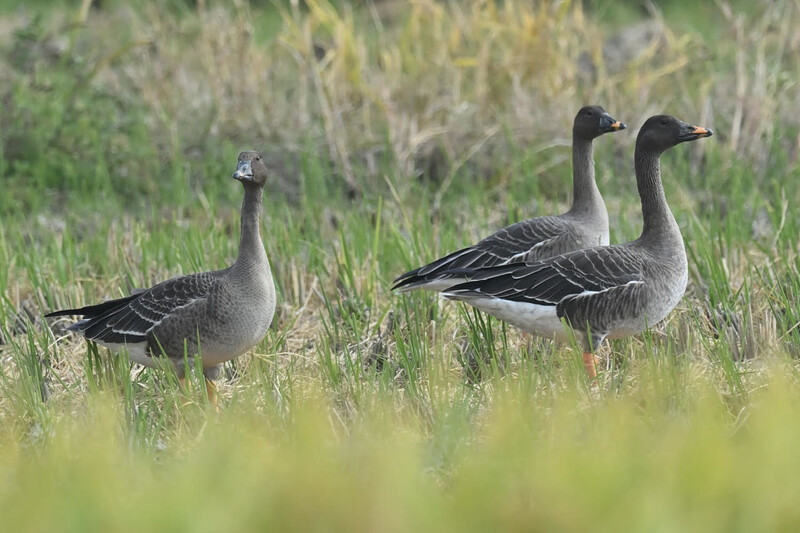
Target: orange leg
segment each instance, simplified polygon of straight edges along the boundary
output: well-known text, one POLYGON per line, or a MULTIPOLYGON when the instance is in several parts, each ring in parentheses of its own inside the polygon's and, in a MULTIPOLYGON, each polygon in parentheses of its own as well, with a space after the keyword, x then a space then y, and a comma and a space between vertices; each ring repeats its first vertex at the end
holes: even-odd
POLYGON ((583 352, 583 362, 587 373, 590 379, 593 381, 595 380, 597 375, 596 366, 598 360, 594 354, 590 352, 583 352))
MULTIPOLYGON (((214 383, 207 379, 205 380, 206 386, 206 390, 209 401, 214 408, 218 410, 219 409, 217 401, 217 389, 214 383)), ((185 377, 179 378, 179 383, 182 391, 186 392, 187 382, 185 377)), ((189 399, 187 401, 185 405, 189 404, 189 399)))
POLYGON ((183 399, 181 406, 181 408, 185 407, 191 403, 188 394, 188 385, 186 377, 180 377, 179 379, 180 393, 183 399))
POLYGON ((217 401, 217 389, 214 383, 206 378, 206 386, 207 396, 210 402, 215 409, 219 409, 217 401))

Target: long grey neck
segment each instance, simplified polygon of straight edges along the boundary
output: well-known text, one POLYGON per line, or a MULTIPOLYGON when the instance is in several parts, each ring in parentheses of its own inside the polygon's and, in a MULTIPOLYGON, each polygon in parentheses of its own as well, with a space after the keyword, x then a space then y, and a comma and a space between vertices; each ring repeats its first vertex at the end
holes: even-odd
POLYGON ((679 228, 667 203, 660 175, 660 153, 643 150, 637 148, 635 152, 635 172, 637 179, 637 184, 642 206, 643 229, 640 241, 651 246, 671 248, 679 241, 681 250, 683 250, 683 243, 679 228))
POLYGON ((569 212, 576 215, 594 215, 605 211, 605 206, 599 190, 596 184, 595 177, 593 153, 593 141, 580 138, 573 136, 572 162, 573 166, 573 205, 569 212))
POLYGON ((262 207, 262 201, 263 187, 249 184, 245 184, 241 213, 241 235, 238 255, 234 265, 234 269, 247 269, 266 264, 267 259, 260 233, 260 218, 262 207))

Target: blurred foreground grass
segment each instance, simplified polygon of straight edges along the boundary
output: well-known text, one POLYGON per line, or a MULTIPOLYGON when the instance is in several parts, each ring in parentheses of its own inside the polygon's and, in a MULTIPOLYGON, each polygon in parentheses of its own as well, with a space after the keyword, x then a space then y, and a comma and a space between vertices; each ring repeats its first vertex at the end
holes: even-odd
POLYGON ((323 1, 270 6, 88 2, 0 17, 0 147, 0 513, 8 531, 243 530, 472 530, 745 531, 797 529, 798 465, 798 252, 798 92, 800 8, 793 2, 710 4, 691 18, 673 1, 661 12, 565 2, 331 4, 323 1), (631 129, 596 141, 597 179, 608 203, 614 243, 638 236, 640 216, 631 164, 634 133, 648 114, 665 111, 716 131, 709 142, 675 149, 664 158, 665 188, 690 253, 690 285, 684 300, 665 322, 643 336, 613 342, 604 352, 610 362, 597 390, 588 389, 576 350, 524 339, 516 331, 425 293, 397 298, 387 290, 393 277, 521 218, 564 210, 571 189, 568 147, 571 120, 579 105, 599 102, 631 129), (46 310, 117 297, 177 274, 223 267, 236 255, 240 188, 230 177, 238 150, 262 148, 276 171, 265 198, 264 234, 281 298, 273 329, 255 351, 226 366, 221 414, 208 414, 196 375, 192 391, 180 393, 174 376, 135 367, 64 333, 65 321, 43 322, 46 310))
POLYGON ((147 450, 132 446, 119 420, 125 417, 112 395, 93 395, 82 412, 51 427, 52 434, 23 439, 3 429, 0 465, 4 488, 0 504, 4 527, 14 531, 256 531, 455 531, 790 531, 798 523, 800 419, 795 371, 774 367, 774 377, 753 397, 746 413, 731 413, 709 382, 693 378, 691 399, 679 407, 670 398, 679 391, 665 385, 659 366, 648 362, 641 371, 649 377, 636 392, 592 398, 572 387, 548 398, 509 382, 492 387, 491 401, 484 390, 442 399, 440 418, 428 426, 406 410, 397 410, 381 389, 371 387, 356 418, 346 422, 330 417, 337 409, 334 398, 308 391, 293 402, 290 417, 283 419, 253 409, 248 394, 240 396, 217 417, 206 419, 181 449, 147 450))

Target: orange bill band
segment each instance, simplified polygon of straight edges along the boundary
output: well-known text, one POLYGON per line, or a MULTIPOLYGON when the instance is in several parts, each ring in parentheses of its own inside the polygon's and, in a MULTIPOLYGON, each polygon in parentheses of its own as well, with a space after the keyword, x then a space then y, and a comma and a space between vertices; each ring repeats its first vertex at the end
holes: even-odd
POLYGON ((610 127, 614 130, 619 130, 625 127, 623 125, 620 121, 615 121, 610 127))
POLYGON ((693 133, 697 135, 704 136, 710 136, 712 133, 712 131, 708 129, 700 127, 695 126, 692 132, 693 133))

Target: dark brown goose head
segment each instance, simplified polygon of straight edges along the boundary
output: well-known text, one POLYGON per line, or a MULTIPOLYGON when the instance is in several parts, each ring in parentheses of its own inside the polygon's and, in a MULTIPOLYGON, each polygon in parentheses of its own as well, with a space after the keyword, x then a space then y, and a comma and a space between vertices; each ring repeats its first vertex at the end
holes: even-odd
POLYGON ((657 115, 649 118, 641 128, 637 137, 636 149, 656 153, 660 153, 682 142, 693 141, 703 137, 708 137, 713 134, 712 130, 687 124, 670 115, 657 115))
POLYGON ((264 185, 268 175, 268 171, 263 159, 259 153, 255 151, 244 151, 239 154, 237 168, 232 177, 238 180, 244 184, 252 184, 260 186, 264 185))
POLYGON ((625 129, 626 125, 613 118, 600 106, 585 106, 579 111, 574 120, 573 129, 573 136, 586 140, 591 140, 607 132, 618 131, 625 129))

